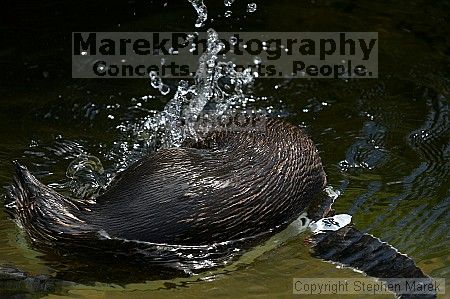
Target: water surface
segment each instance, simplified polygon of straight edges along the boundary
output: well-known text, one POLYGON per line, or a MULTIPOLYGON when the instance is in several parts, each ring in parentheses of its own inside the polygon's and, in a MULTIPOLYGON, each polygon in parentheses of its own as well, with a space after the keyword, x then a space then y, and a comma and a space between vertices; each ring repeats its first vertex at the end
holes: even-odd
MULTIPOLYGON (((449 164, 448 100, 450 88, 450 28, 448 14, 450 7, 447 1, 401 1, 393 2, 353 1, 259 1, 255 13, 245 12, 248 2, 236 0, 231 7, 232 16, 224 18, 224 11, 231 9, 220 3, 207 3, 210 15, 204 28, 213 27, 218 31, 376 31, 379 35, 379 78, 366 80, 294 80, 256 79, 252 95, 262 107, 272 107, 290 122, 304 126, 318 146, 328 177, 329 184, 342 193, 334 207, 338 213, 350 213, 357 227, 388 242, 414 259, 423 270, 431 276, 448 278, 450 273, 448 225, 450 196, 449 164)), ((0 61, 2 68, 0 91, 0 185, 5 186, 10 183, 13 172, 11 160, 18 159, 43 181, 69 193, 71 186, 65 172, 70 163, 81 154, 95 154, 101 161, 105 170, 113 171, 122 157, 132 159, 147 150, 141 139, 125 138, 117 126, 125 123, 138 124, 153 110, 161 109, 173 94, 162 96, 151 88, 148 80, 71 80, 70 66, 70 32, 75 31, 193 31, 196 18, 194 10, 187 1, 169 1, 166 8, 162 3, 114 2, 79 5, 69 1, 63 5, 52 1, 39 1, 42 5, 30 4, 11 8, 13 12, 6 19, 10 23, 1 29, 7 42, 0 45, 0 61)), ((360 277, 361 274, 313 259, 303 241, 307 234, 301 234, 235 268, 198 276, 133 284, 117 281, 115 285, 90 283, 89 287, 81 285, 69 291, 68 295, 84 298, 212 297, 259 298, 291 297, 293 277, 360 277)), ((53 274, 57 270, 81 267, 61 261, 59 266, 49 265, 40 253, 31 249, 14 223, 1 210, 0 215, 0 264, 8 263, 35 274, 53 274)), ((167 81, 173 90, 178 82, 167 81)))

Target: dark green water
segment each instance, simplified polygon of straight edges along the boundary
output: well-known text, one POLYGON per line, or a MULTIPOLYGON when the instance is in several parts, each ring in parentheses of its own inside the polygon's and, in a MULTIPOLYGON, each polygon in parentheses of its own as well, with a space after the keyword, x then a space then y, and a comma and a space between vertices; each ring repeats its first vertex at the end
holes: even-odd
MULTIPOLYGON (((379 33, 379 78, 364 80, 257 80, 253 92, 256 97, 269 97, 261 104, 283 110, 290 122, 304 125, 318 146, 328 175, 328 184, 343 192, 335 205, 337 212, 351 214, 357 227, 388 242, 414 259, 428 275, 448 278, 450 273, 448 224, 450 202, 448 100, 450 93, 450 4, 446 1, 356 1, 258 1, 258 11, 252 14, 245 13, 246 1, 235 0, 232 18, 220 17, 226 9, 222 3, 206 3, 213 21, 206 25, 219 31, 374 31, 379 33)), ((71 31, 192 31, 196 16, 188 1, 170 1, 165 9, 162 3, 97 1, 93 3, 42 1, 34 4, 18 2, 5 9, 1 28, 0 61, 2 71, 0 77, 0 186, 10 184, 13 173, 11 161, 17 158, 46 183, 66 183, 65 170, 74 157, 86 151, 101 158, 106 169, 118 158, 108 154, 120 136, 116 126, 126 120, 135 121, 148 114, 144 109, 161 109, 171 96, 163 97, 152 91, 147 80, 84 80, 71 78, 71 31), (157 99, 146 103, 140 108, 131 99, 154 94, 157 99)), ((293 277, 359 277, 359 274, 311 258, 301 236, 260 256, 253 262, 225 275, 215 275, 204 281, 191 283, 187 280, 159 281, 113 288, 105 285, 77 288, 70 293, 85 298, 141 298, 171 296, 178 297, 291 297, 293 277)), ((1 210, 0 215, 0 264, 10 263, 33 273, 54 273, 53 269, 23 239, 14 223, 1 210)))

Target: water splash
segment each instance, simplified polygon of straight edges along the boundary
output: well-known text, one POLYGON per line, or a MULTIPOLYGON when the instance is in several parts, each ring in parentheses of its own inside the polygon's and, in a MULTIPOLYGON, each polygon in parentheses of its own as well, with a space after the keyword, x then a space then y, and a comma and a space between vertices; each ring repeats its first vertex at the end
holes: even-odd
POLYGON ((101 188, 105 184, 103 176, 104 170, 103 166, 100 160, 96 156, 88 155, 80 155, 70 163, 66 171, 66 176, 71 179, 69 182, 70 186, 69 187, 75 194, 77 198, 90 198, 96 194, 101 188))
MULTIPOLYGON (((139 145, 140 149, 156 150, 160 148, 179 147, 186 139, 199 140, 201 136, 214 127, 202 127, 201 133, 197 127, 198 121, 201 117, 221 116, 235 111, 237 106, 247 107, 249 99, 244 92, 252 86, 254 79, 250 69, 246 69, 241 72, 234 69, 234 63, 219 61, 219 52, 225 47, 218 35, 212 28, 207 31, 207 49, 199 59, 199 64, 192 84, 184 80, 179 82, 174 96, 166 105, 162 111, 148 116, 136 127, 135 123, 130 125, 129 123, 122 124, 119 128, 127 140, 139 140, 143 142, 139 145)), ((116 169, 125 169, 132 160, 127 154, 134 152, 135 143, 118 142, 120 147, 118 151, 123 158, 116 169)), ((152 86, 161 91, 162 80, 153 72, 151 76, 152 86)))
POLYGON ((236 0, 224 0, 224 4, 226 7, 230 7, 234 2, 236 0))
POLYGON ((247 12, 252 13, 256 11, 257 10, 257 6, 256 3, 249 3, 247 6, 247 12))
MULTIPOLYGON (((161 111, 147 109, 145 105, 159 98, 154 96, 146 96, 131 99, 132 106, 128 107, 109 105, 104 108, 109 120, 113 119, 117 124, 116 129, 119 135, 112 145, 105 145, 100 151, 98 158, 91 156, 87 148, 71 165, 67 171, 68 182, 58 183, 53 186, 60 191, 70 191, 75 198, 85 198, 107 187, 117 174, 128 168, 131 164, 152 152, 156 151, 162 148, 179 147, 186 140, 199 140, 209 131, 215 129, 216 122, 206 122, 206 126, 199 120, 225 117, 241 111, 254 113, 259 115, 268 113, 273 116, 280 116, 272 106, 261 108, 260 103, 266 101, 267 97, 253 97, 250 92, 253 86, 255 76, 250 68, 238 71, 233 63, 225 60, 223 56, 218 54, 224 47, 218 34, 211 28, 207 33, 207 47, 199 59, 198 68, 192 80, 181 80, 174 86, 165 82, 154 72, 150 73, 150 85, 164 95, 168 95, 172 88, 174 94, 161 111), (97 165, 100 160, 108 162, 108 166, 102 171, 95 171, 91 166, 94 160, 97 165)), ((194 34, 189 36, 187 40, 195 38, 194 34)), ((98 147, 95 152, 99 152, 98 147)))
POLYGON ((154 70, 149 73, 149 75, 151 82, 151 86, 154 88, 159 90, 162 95, 167 95, 170 91, 170 87, 163 83, 161 79, 154 70))
POLYGON ((190 2, 197 13, 198 17, 196 23, 195 22, 195 27, 199 28, 204 26, 205 23, 208 17, 207 10, 207 8, 203 2, 203 0, 187 0, 190 2))

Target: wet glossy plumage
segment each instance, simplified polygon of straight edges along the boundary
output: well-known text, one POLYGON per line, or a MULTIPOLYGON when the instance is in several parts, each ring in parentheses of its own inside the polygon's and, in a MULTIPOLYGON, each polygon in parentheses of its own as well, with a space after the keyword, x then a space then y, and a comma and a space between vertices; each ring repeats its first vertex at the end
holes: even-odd
POLYGON ((32 240, 56 243, 97 239, 103 235, 112 238, 171 244, 194 245, 210 244, 250 237, 283 227, 304 211, 317 193, 324 187, 326 179, 317 150, 306 134, 299 128, 278 120, 269 120, 265 132, 241 132, 223 131, 211 133, 202 141, 195 143, 186 143, 182 148, 162 149, 149 155, 131 166, 114 181, 106 192, 97 198, 95 204, 75 202, 64 198, 32 177, 25 168, 18 166, 18 177, 10 194, 9 210, 20 222, 32 240))

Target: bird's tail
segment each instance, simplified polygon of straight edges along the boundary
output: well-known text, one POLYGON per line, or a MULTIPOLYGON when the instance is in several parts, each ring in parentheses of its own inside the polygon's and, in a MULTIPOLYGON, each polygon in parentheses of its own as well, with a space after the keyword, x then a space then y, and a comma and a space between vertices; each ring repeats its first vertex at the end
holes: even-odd
POLYGON ((67 198, 37 180, 25 167, 14 161, 16 172, 16 176, 12 185, 9 189, 5 206, 7 213, 11 215, 27 234, 32 243, 51 245, 57 240, 79 238, 92 238, 93 228, 88 225, 78 216, 81 209, 83 209, 82 204, 67 198))

